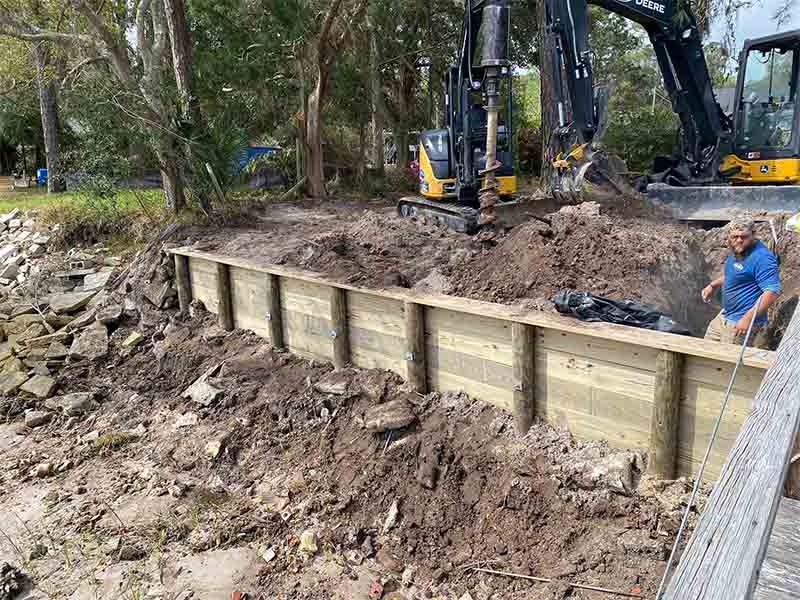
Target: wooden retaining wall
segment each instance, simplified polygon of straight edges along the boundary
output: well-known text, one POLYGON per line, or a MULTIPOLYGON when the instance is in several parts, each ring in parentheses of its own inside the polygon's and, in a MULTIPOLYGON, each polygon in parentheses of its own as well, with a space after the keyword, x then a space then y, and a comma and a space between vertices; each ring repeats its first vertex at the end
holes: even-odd
MULTIPOLYGON (((737 356, 737 347, 692 338, 601 323, 583 323, 571 318, 456 297, 419 294, 409 290, 370 290, 329 281, 312 273, 184 248, 174 249, 181 305, 195 297, 220 318, 222 326, 248 329, 297 354, 335 363, 394 370, 423 391, 462 391, 515 413, 519 427, 524 430, 534 416, 568 428, 578 438, 607 440, 614 447, 650 448, 652 467, 658 476, 693 475, 701 459, 737 356)), ((706 475, 715 480, 750 409, 752 400, 775 353, 748 349, 706 475)))

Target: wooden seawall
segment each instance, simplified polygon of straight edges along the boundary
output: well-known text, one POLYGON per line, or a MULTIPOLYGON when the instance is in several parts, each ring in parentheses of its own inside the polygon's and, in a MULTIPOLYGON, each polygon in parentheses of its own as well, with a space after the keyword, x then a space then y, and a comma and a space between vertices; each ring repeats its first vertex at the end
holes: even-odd
MULTIPOLYGON (((615 447, 650 448, 652 468, 658 476, 693 475, 702 456, 738 353, 735 347, 686 337, 602 323, 586 324, 571 318, 456 297, 418 294, 406 289, 371 290, 331 281, 309 272, 182 248, 174 249, 180 299, 185 305, 194 297, 219 317, 223 327, 248 329, 297 354, 335 363, 394 370, 423 390, 462 391, 515 413, 519 427, 524 430, 534 416, 568 428, 577 438, 606 440, 615 447)), ((706 476, 715 479, 750 409, 753 398, 775 353, 748 349, 706 476)))

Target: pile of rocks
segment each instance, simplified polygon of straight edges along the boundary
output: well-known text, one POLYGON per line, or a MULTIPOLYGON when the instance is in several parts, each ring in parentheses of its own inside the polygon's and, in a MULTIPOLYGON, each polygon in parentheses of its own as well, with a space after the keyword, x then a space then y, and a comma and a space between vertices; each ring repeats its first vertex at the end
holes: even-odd
POLYGON ((36 261, 47 254, 51 236, 50 232, 40 230, 32 218, 22 218, 19 209, 15 209, 10 212, 0 216, 0 286, 8 291, 27 281, 30 275, 38 272, 36 261))

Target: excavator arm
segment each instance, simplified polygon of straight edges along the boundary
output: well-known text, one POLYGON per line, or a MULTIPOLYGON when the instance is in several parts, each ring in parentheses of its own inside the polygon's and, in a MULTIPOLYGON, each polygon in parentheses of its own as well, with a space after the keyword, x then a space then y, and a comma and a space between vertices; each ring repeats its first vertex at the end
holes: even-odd
POLYGON ((645 29, 652 43, 665 86, 682 127, 683 149, 669 172, 683 174, 688 182, 712 181, 716 176, 716 161, 720 142, 731 131, 731 123, 716 101, 696 21, 686 0, 545 0, 546 35, 551 36, 552 60, 552 75, 556 90, 559 126, 554 133, 558 138, 561 151, 554 162, 558 172, 557 192, 579 192, 587 169, 595 159, 594 146, 604 127, 607 96, 602 87, 595 88, 588 37, 588 5, 593 4, 638 23, 645 29), (572 111, 567 111, 567 100, 572 111))

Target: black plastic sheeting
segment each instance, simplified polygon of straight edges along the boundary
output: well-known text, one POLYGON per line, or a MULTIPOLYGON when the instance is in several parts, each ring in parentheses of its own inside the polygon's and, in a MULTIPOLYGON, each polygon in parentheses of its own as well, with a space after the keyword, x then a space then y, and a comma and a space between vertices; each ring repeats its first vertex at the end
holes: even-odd
POLYGON ((563 289, 554 295, 551 299, 559 313, 572 315, 583 321, 606 322, 683 335, 690 335, 690 331, 686 328, 673 320, 671 316, 658 311, 655 306, 627 300, 615 300, 571 289, 563 289))

